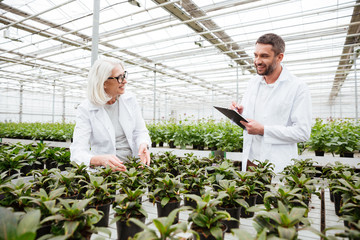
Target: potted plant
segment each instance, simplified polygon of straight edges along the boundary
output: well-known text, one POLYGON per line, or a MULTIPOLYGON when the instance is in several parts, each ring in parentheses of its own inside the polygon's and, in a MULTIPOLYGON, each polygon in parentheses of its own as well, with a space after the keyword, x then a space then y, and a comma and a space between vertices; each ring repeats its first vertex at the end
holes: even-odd
POLYGON ((306 226, 309 226, 309 222, 304 216, 307 209, 294 207, 289 210, 282 202, 278 202, 279 207, 270 211, 260 212, 255 216, 254 220, 254 226, 259 235, 265 233, 265 237, 267 237, 263 239, 268 239, 272 238, 277 239, 297 239, 298 231, 298 227, 301 222, 306 226))
MULTIPOLYGON (((63 194, 64 190, 64 188, 54 189, 56 190, 52 191, 48 194, 45 190, 41 188, 40 190, 31 194, 31 197, 20 197, 23 199, 29 199, 31 203, 39 209, 41 214, 41 220, 43 220, 48 217, 56 214, 60 209, 57 205, 57 199, 63 194)), ((39 238, 44 235, 49 234, 50 234, 51 230, 51 226, 55 223, 53 222, 48 222, 45 224, 41 224, 41 226, 37 229, 36 234, 37 238, 39 238)))
POLYGON ((21 239, 32 240, 36 239, 36 231, 39 226, 40 220, 40 210, 31 210, 26 213, 15 213, 4 207, 0 207, 0 224, 1 228, 0 231, 0 235, 2 239, 21 239))
MULTIPOLYGON (((181 175, 181 182, 183 183, 185 191, 188 194, 194 194, 199 196, 203 193, 208 182, 207 183, 207 178, 205 175, 205 169, 203 168, 194 168, 188 167, 183 175, 181 175)), ((184 198, 184 205, 187 206, 195 207, 196 206, 196 202, 189 198, 185 197, 184 198)))
POLYGON ((208 172, 212 172, 210 173, 208 178, 210 183, 215 191, 216 191, 219 185, 219 181, 227 179, 227 180, 231 180, 235 178, 234 172, 235 172, 233 165, 229 160, 225 160, 227 161, 223 161, 220 165, 214 165, 206 168, 208 172))
POLYGON ((75 199, 79 197, 80 187, 79 180, 86 178, 80 175, 77 175, 73 172, 64 172, 54 171, 54 177, 53 175, 54 181, 49 187, 50 191, 58 188, 65 187, 64 194, 60 197, 65 198, 71 198, 75 199))
POLYGON ((57 214, 50 216, 46 218, 41 222, 45 223, 50 221, 51 222, 55 222, 51 231, 53 235, 49 237, 56 237, 57 235, 59 239, 90 239, 91 235, 100 231, 106 233, 110 236, 111 232, 105 228, 96 228, 94 225, 101 219, 101 215, 96 209, 92 208, 85 210, 88 204, 92 199, 75 200, 71 199, 63 199, 59 198, 60 204, 60 208, 57 214))
POLYGON ((122 189, 123 194, 117 195, 113 204, 113 209, 115 213, 114 218, 111 223, 116 222, 118 239, 121 240, 126 240, 142 230, 142 228, 132 222, 129 222, 130 218, 135 218, 144 223, 147 216, 147 212, 143 209, 141 200, 145 190, 139 188, 135 190, 131 190, 130 188, 124 187, 122 189))
POLYGON ((133 240, 155 240, 174 239, 178 239, 177 235, 180 233, 185 233, 188 231, 187 228, 188 227, 186 222, 182 222, 180 223, 174 224, 175 220, 179 214, 180 211, 187 210, 186 206, 174 210, 166 217, 162 217, 154 219, 153 221, 156 229, 151 228, 146 225, 141 221, 135 218, 132 218, 129 220, 145 230, 136 234, 133 240))
POLYGON ((229 213, 231 217, 236 220, 226 220, 222 221, 227 225, 227 232, 232 231, 230 229, 239 228, 240 222, 241 207, 247 207, 248 205, 241 193, 241 188, 237 186, 236 181, 232 180, 221 180, 219 183, 218 195, 221 202, 217 207, 219 210, 223 210, 229 213))
MULTIPOLYGON (((175 209, 180 207, 181 198, 181 194, 184 193, 183 185, 178 178, 171 178, 168 174, 163 178, 156 178, 155 186, 155 190, 150 194, 150 198, 153 199, 154 203, 156 202, 157 207, 158 217, 168 216, 171 211, 175 209)), ((178 221, 178 216, 175 220, 176 224, 178 221)))
MULTIPOLYGON (((91 199, 87 207, 90 208, 94 208, 98 211, 102 211, 103 215, 100 221, 95 224, 95 226, 100 227, 108 227, 110 210, 110 207, 114 197, 110 192, 108 188, 108 184, 106 183, 104 178, 100 176, 96 176, 90 175, 90 181, 85 183, 87 184, 83 187, 85 187, 86 191, 84 195, 84 198, 89 199, 91 199)), ((82 182, 82 180, 79 181, 82 182)))
POLYGON ((222 202, 217 198, 213 198, 210 192, 206 192, 202 197, 195 195, 185 195, 190 198, 191 198, 197 202, 197 206, 192 211, 189 215, 188 223, 191 223, 191 228, 194 232, 194 240, 198 235, 201 239, 215 240, 223 239, 227 228, 225 224, 220 221, 225 220, 231 220, 231 217, 229 213, 225 211, 218 211, 217 206, 222 202))
POLYGON ((251 172, 247 171, 245 172, 241 172, 235 171, 237 185, 240 187, 240 192, 243 197, 247 203, 247 206, 243 206, 241 209, 240 217, 245 218, 250 218, 254 216, 254 212, 252 212, 248 211, 248 208, 256 205, 256 201, 257 197, 258 196, 261 189, 260 187, 262 183, 261 182, 256 180, 255 177, 255 172, 251 172))
POLYGON ((14 182, 8 182, 4 185, 0 185, 0 193, 3 197, 0 201, 0 205, 4 207, 10 207, 14 209, 16 211, 24 211, 26 207, 29 207, 30 201, 28 198, 23 198, 26 197, 30 197, 32 189, 31 188, 31 183, 26 182, 21 178, 14 182))
POLYGON ((269 160, 261 161, 256 160, 254 161, 257 166, 256 168, 252 167, 248 167, 254 172, 254 179, 256 179, 256 183, 258 183, 259 193, 256 199, 256 203, 259 204, 263 204, 263 198, 265 194, 269 189, 268 185, 271 185, 272 179, 275 174, 274 171, 275 164, 269 162, 269 160))
POLYGON ((332 135, 333 137, 332 130, 329 124, 324 124, 322 119, 316 119, 315 124, 312 126, 311 135, 308 141, 307 142, 308 147, 309 145, 309 149, 315 152, 315 156, 323 156, 325 155, 323 154, 331 149, 332 135))

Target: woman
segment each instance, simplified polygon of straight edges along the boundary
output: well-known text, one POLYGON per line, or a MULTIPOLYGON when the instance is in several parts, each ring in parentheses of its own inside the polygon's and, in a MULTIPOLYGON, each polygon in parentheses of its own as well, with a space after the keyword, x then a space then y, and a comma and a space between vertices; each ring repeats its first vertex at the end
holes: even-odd
POLYGON ((149 134, 134 95, 125 92, 125 86, 127 82, 127 73, 121 63, 109 58, 104 58, 96 61, 89 72, 88 80, 87 99, 78 106, 76 124, 73 136, 73 142, 70 148, 71 154, 71 160, 80 163, 84 163, 91 166, 109 166, 115 170, 125 171, 126 169, 123 162, 128 160, 128 156, 139 156, 142 163, 150 165, 150 154, 148 148, 151 142, 149 134))

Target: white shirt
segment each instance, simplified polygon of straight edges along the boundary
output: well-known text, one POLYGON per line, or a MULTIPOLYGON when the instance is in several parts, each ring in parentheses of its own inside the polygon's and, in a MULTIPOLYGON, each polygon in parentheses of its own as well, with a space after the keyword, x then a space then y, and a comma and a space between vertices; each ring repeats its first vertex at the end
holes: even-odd
POLYGON ((121 125, 119 121, 119 115, 122 113, 119 113, 119 102, 117 99, 114 104, 105 104, 104 108, 108 114, 113 125, 115 131, 116 149, 116 155, 120 160, 124 161, 128 161, 128 157, 131 157, 132 155, 131 149, 127 140, 125 134, 121 125))
MULTIPOLYGON (((265 122, 264 115, 266 108, 266 103, 267 99, 277 83, 278 82, 276 82, 272 84, 267 84, 264 77, 259 85, 254 111, 254 120, 261 123, 261 122, 265 122)), ((262 147, 264 137, 260 135, 254 135, 253 137, 252 144, 250 150, 249 156, 248 160, 260 160, 260 154, 262 147)))

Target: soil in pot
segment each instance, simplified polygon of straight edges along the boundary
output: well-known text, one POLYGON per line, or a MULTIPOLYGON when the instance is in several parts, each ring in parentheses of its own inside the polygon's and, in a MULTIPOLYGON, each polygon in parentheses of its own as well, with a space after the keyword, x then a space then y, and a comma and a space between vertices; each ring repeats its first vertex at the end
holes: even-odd
MULTIPOLYGON (((226 208, 218 207, 219 210, 228 212, 232 218, 234 218, 238 220, 240 220, 241 208, 243 207, 239 206, 241 207, 231 208, 226 208)), ((240 221, 230 220, 223 220, 223 222, 227 227, 226 233, 227 232, 231 232, 231 229, 235 229, 239 228, 240 224, 240 221)))
MULTIPOLYGON (((164 206, 161 205, 161 201, 157 199, 156 200, 156 201, 158 217, 167 217, 170 213, 172 211, 175 209, 180 208, 180 201, 170 201, 164 206)), ((179 213, 178 213, 174 221, 174 224, 178 223, 179 215, 179 213)))
MULTIPOLYGON (((128 222, 128 225, 126 221, 117 221, 116 224, 117 228, 117 232, 118 240, 126 240, 130 237, 132 237, 137 233, 143 231, 143 229, 134 223, 132 222, 128 222)), ((138 219, 143 223, 145 223, 145 217, 143 217, 138 219)))
MULTIPOLYGON (((205 236, 205 235, 202 229, 201 228, 191 227, 191 229, 195 231, 199 234, 200 240, 216 240, 216 238, 211 235, 205 236)), ((223 240, 226 232, 227 232, 227 228, 226 224, 222 223, 223 226, 222 227, 223 232, 222 237, 223 240)), ((196 234, 193 234, 193 239, 197 239, 197 238, 196 234)))
MULTIPOLYGON (((255 206, 256 202, 257 195, 251 195, 247 198, 245 198, 245 201, 248 203, 249 207, 254 206, 255 206)), ((242 207, 241 210, 240 217, 243 218, 250 218, 254 216, 254 212, 248 212, 247 213, 246 208, 242 207)))

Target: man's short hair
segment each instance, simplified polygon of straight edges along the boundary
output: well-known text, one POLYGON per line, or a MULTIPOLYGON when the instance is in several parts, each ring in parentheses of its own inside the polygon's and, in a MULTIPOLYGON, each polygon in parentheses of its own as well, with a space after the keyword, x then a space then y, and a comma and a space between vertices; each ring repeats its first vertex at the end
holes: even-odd
POLYGON ((273 33, 267 33, 269 34, 265 34, 258 38, 258 39, 256 42, 256 44, 268 44, 272 45, 272 50, 274 51, 275 55, 275 56, 281 53, 284 53, 285 51, 285 43, 283 39, 279 36, 273 33))

